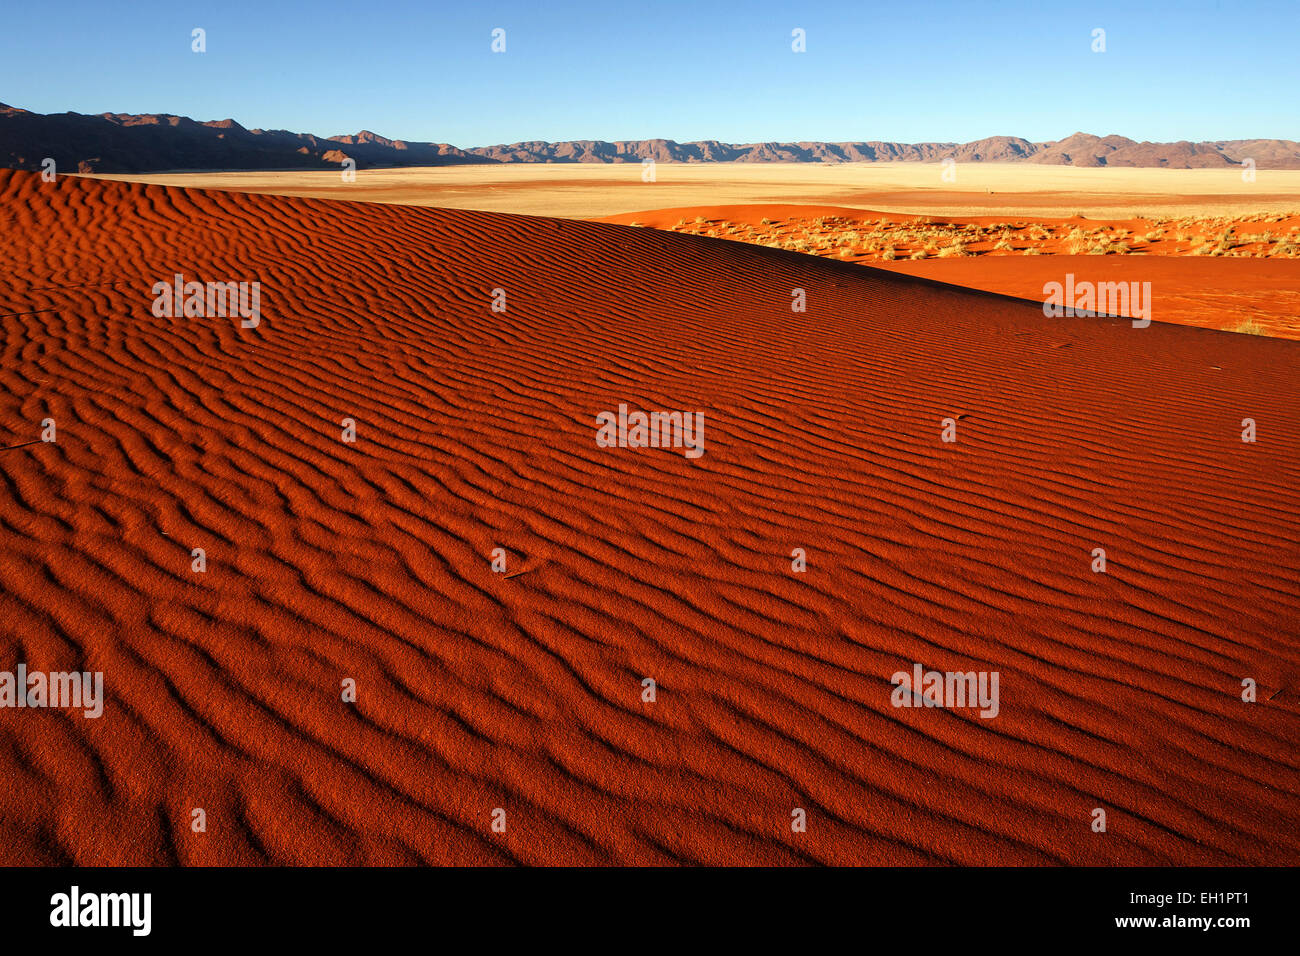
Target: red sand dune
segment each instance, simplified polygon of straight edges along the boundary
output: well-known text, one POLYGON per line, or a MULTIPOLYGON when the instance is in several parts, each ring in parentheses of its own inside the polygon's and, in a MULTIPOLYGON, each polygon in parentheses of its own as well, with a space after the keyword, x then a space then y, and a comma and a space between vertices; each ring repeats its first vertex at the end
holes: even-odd
POLYGON ((1206 257, 1053 255, 1047 256, 940 259, 878 263, 876 267, 1041 302, 1045 283, 1063 283, 1067 272, 1078 282, 1151 282, 1151 318, 1161 321, 1231 330, 1252 321, 1268 335, 1300 340, 1300 260, 1206 257))
MULTIPOLYGON (((1170 226, 1167 238, 1154 244, 1139 240, 1154 224, 1149 220, 1035 219, 1003 216, 957 217, 955 223, 988 226, 1012 221, 1029 229, 1047 225, 1058 235, 1033 245, 1046 256, 991 252, 992 242, 982 243, 981 255, 911 260, 905 254, 889 262, 872 255, 867 261, 871 266, 1042 303, 1045 282, 1064 283, 1067 272, 1080 282, 1150 282, 1153 317, 1161 321, 1234 331, 1249 323, 1268 336, 1300 339, 1300 258, 1255 257, 1263 247, 1258 243, 1243 244, 1253 254, 1229 257, 1190 254, 1189 247, 1216 238, 1189 226, 1187 242, 1172 239, 1184 230, 1170 226), (1114 229, 1137 233, 1131 240, 1139 251, 1122 255, 1069 255, 1059 236, 1072 227, 1087 229, 1114 229)), ((824 205, 746 204, 659 209, 606 217, 599 221, 674 230, 682 222, 755 227, 771 222, 770 234, 799 233, 802 226, 820 219, 868 223, 885 219, 899 225, 928 221, 931 217, 824 205)), ((1267 231, 1284 240, 1298 223, 1294 215, 1276 223, 1233 223, 1243 239, 1267 231)), ((1018 241, 1024 241, 1026 228, 1017 229, 1018 241)))
POLYGON ((587 222, 178 189, 0 172, 3 350, 0 428, 0 668, 103 670, 108 702, 98 721, 58 710, 0 710, 0 863, 510 862, 1300 863, 1300 549, 1296 538, 1300 468, 1300 343, 1155 323, 1141 331, 1114 319, 1045 319, 1034 306, 863 267, 718 240, 587 222), (594 417, 619 405, 706 413, 706 454, 596 447, 594 417), (151 286, 173 276, 262 283, 262 324, 245 330, 232 318, 154 318, 151 286), (1000 672, 1000 713, 891 706, 892 673, 925 668, 1000 672), (957 444, 939 442, 943 417, 960 418, 957 444), (491 573, 492 548, 509 549, 509 575, 491 573), (36 443, 44 417, 57 419, 58 443, 36 443), (507 290, 508 313, 490 312, 491 289, 507 290), (1093 548, 1108 550, 1109 573, 1091 572, 1093 548), (791 289, 806 289, 808 312, 790 313, 791 289), (1258 443, 1240 441, 1242 418, 1258 421, 1258 443), (1258 680, 1258 703, 1240 700, 1242 678, 1258 680), (807 573, 791 573, 791 549, 807 549, 807 573), (807 833, 790 831, 793 807, 807 809, 807 833), (190 570, 193 547, 207 549, 207 573, 190 570), (356 444, 339 440, 343 417, 356 419, 356 444), (642 678, 658 681, 657 702, 642 703, 642 678), (190 831, 194 807, 206 809, 207 833, 190 831), (1089 829, 1096 807, 1108 811, 1107 833, 1089 829), (340 700, 343 679, 357 680, 357 703, 340 700), (496 807, 507 810, 506 833, 489 828, 496 807))

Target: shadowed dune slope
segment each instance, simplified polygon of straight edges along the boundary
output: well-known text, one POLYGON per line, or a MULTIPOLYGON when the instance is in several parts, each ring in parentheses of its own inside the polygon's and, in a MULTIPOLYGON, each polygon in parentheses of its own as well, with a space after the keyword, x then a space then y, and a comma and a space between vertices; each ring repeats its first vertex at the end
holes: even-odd
POLYGON ((0 863, 543 862, 1300 863, 1300 567, 1296 491, 1300 484, 1300 343, 1108 319, 1047 319, 1032 305, 823 259, 711 239, 587 222, 190 190, 0 172, 0 311, 4 335, 0 434, 0 670, 102 670, 107 702, 99 720, 61 709, 0 709, 0 863), (618 406, 704 412, 706 454, 596 447, 595 415, 618 406), (178 274, 201 281, 260 281, 261 325, 245 330, 236 318, 154 318, 152 285, 178 274), (940 671, 998 671, 1000 711, 891 707, 891 674, 918 664, 940 671), (958 419, 956 444, 940 442, 941 419, 958 419), (791 832, 792 808, 807 810, 807 833, 791 832), (492 573, 490 553, 507 549, 507 574, 492 573), (45 418, 56 420, 57 442, 38 442, 45 418), (807 312, 791 313, 792 289, 806 290, 807 312), (1241 441, 1242 418, 1257 422, 1258 442, 1241 441), (1240 699, 1246 677, 1258 681, 1258 703, 1240 699), (1094 807, 1107 811, 1107 832, 1091 832, 1094 807), (806 549, 807 572, 791 572, 793 549, 806 549), (507 312, 491 312, 492 289, 505 290, 507 312), (1097 547, 1107 551, 1107 574, 1091 571, 1097 547))

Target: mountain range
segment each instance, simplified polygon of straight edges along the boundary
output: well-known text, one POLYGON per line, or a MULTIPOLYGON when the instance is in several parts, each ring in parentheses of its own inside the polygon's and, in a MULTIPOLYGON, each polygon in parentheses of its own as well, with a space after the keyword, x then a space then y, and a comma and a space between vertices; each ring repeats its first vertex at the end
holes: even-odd
POLYGON ((369 131, 325 138, 282 130, 247 129, 233 120, 200 121, 168 114, 40 114, 0 104, 0 167, 38 171, 46 158, 54 159, 58 170, 88 173, 137 173, 191 170, 337 169, 344 160, 353 159, 359 168, 510 163, 635 163, 651 157, 658 162, 885 162, 892 161, 1021 162, 1097 167, 1224 168, 1252 159, 1258 168, 1300 168, 1300 142, 1276 139, 1261 139, 1163 143, 1141 142, 1115 135, 1101 137, 1080 132, 1059 141, 1035 142, 1012 136, 997 136, 966 143, 900 143, 876 141, 729 144, 711 140, 684 143, 668 140, 529 142, 463 149, 449 144, 392 140, 369 131))

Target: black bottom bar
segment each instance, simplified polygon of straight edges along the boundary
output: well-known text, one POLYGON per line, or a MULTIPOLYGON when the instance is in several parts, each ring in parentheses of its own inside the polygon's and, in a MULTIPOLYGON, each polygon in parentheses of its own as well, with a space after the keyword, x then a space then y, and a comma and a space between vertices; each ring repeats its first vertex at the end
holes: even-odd
POLYGON ((429 869, 66 869, 0 869, 0 913, 5 941, 86 942, 117 940, 120 944, 277 942, 336 945, 421 934, 497 945, 515 938, 530 944, 587 942, 605 949, 717 941, 730 947, 751 939, 768 947, 786 940, 807 950, 843 937, 869 944, 963 940, 969 942, 1129 940, 1178 945, 1196 938, 1230 946, 1287 930, 1284 912, 1294 873, 1283 869, 808 869, 561 869, 557 870, 429 869), (117 922, 116 926, 72 926, 72 922, 117 922))

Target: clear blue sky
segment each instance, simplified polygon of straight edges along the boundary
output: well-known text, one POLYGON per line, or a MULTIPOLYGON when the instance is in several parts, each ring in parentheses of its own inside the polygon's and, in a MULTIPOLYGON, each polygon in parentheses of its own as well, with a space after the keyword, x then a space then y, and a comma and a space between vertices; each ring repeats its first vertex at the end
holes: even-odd
POLYGON ((624 0, 528 0, 524 2, 243 2, 13 2, 7 3, 0 41, 0 101, 38 112, 167 112, 204 120, 231 117, 248 126, 332 135, 368 128, 389 137, 477 146, 533 139, 820 140, 965 141, 998 134, 1055 140, 1078 130, 1161 141, 1273 137, 1300 140, 1300 2, 1291 0, 1194 0, 1158 3, 1051 0, 915 0, 820 2, 624 0), (493 27, 507 30, 506 54, 489 52, 493 27), (190 30, 207 30, 207 53, 191 53, 190 30), (807 31, 807 53, 791 53, 791 29, 807 31), (1091 52, 1092 29, 1106 29, 1106 53, 1091 52))

